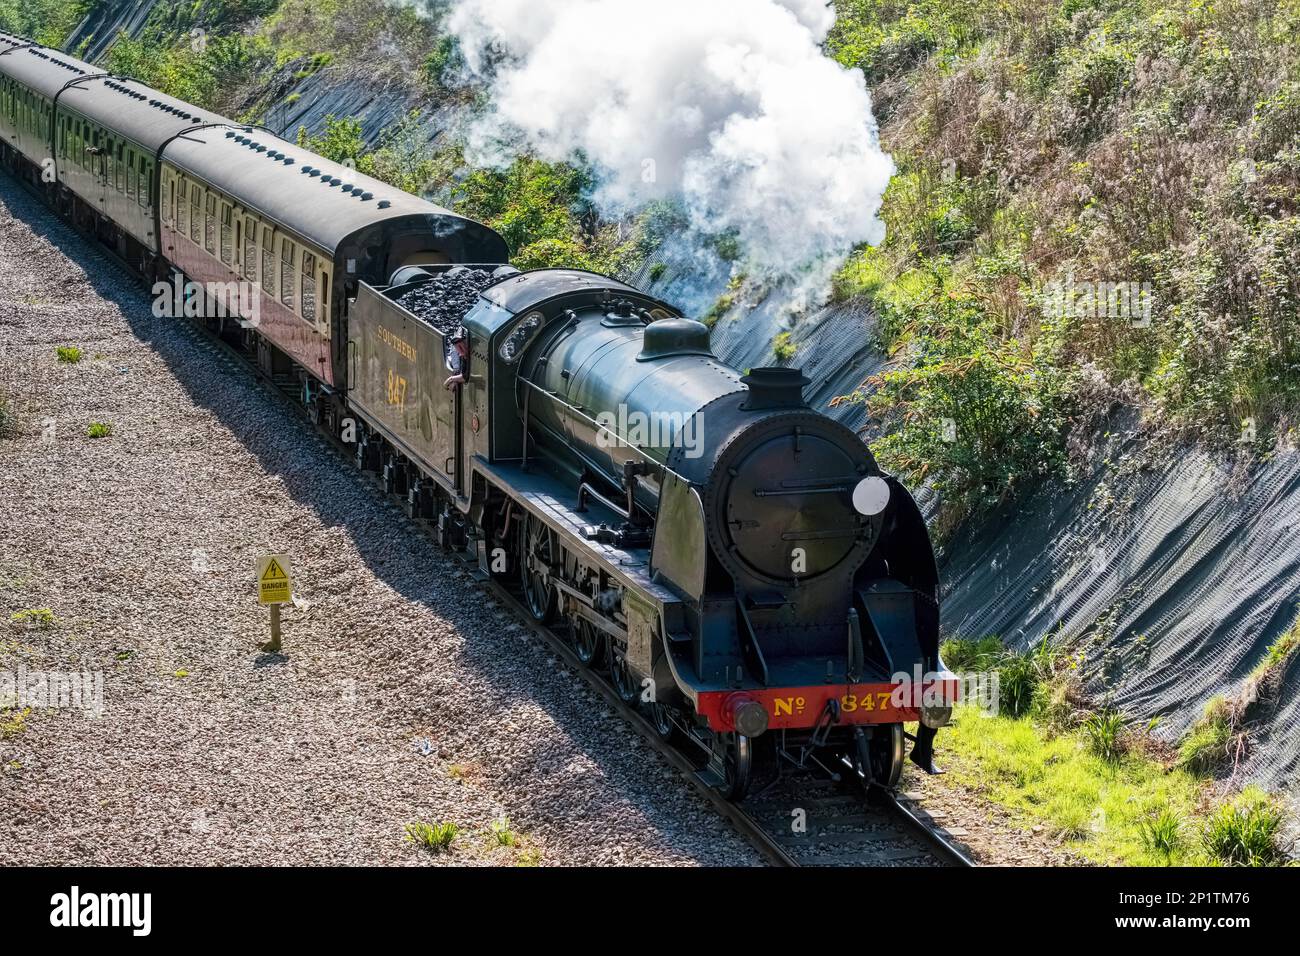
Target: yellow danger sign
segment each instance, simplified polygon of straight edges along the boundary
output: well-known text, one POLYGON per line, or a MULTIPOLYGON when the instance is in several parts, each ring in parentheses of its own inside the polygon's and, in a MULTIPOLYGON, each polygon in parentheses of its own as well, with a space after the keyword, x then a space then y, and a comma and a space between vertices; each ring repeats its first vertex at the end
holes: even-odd
POLYGON ((289 557, 282 554, 273 554, 260 557, 257 566, 257 578, 259 597, 259 603, 263 605, 289 603, 292 599, 291 567, 289 557))

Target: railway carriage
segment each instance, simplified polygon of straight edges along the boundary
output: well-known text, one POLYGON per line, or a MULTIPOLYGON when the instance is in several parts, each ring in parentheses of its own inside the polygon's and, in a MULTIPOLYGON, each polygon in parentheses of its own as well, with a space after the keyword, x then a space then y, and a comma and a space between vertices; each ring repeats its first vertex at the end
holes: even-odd
MULTIPOLYGON (((263 369, 274 374, 296 367, 330 390, 346 380, 348 341, 344 333, 347 305, 362 281, 381 282, 408 262, 444 263, 452 261, 506 259, 505 242, 487 228, 256 128, 223 123, 192 130, 168 142, 162 152, 160 220, 166 262, 190 279, 205 284, 249 284, 257 301, 255 321, 258 338, 274 348, 262 350, 263 369)), ((335 406, 316 402, 320 393, 307 386, 306 399, 326 414, 335 406)))
POLYGON ((847 764, 870 782, 892 787, 902 770, 905 721, 919 722, 911 759, 930 770, 934 732, 946 721, 957 689, 938 657, 938 577, 926 525, 906 488, 879 468, 859 436, 804 403, 802 374, 786 368, 731 370, 712 353, 708 329, 662 301, 609 277, 567 268, 519 272, 508 267, 507 245, 493 230, 293 145, 262 129, 220 117, 20 38, 0 34, 0 153, 10 167, 152 282, 172 278, 198 292, 208 326, 244 350, 278 383, 295 382, 314 422, 353 446, 358 466, 377 473, 417 518, 435 523, 442 542, 476 556, 481 573, 511 580, 534 618, 565 633, 584 664, 605 666, 624 701, 644 704, 660 732, 710 764, 733 799, 791 765, 839 774, 847 764), (453 388, 446 380, 449 330, 399 304, 404 293, 468 267, 493 270, 493 279, 459 319, 468 348, 468 370, 453 388), (242 291, 211 310, 213 296, 233 287, 242 291))
POLYGON ((65 83, 76 76, 84 75, 88 66, 54 51, 50 51, 27 39, 0 32, 0 151, 12 171, 21 169, 19 159, 26 160, 25 171, 42 171, 47 160, 51 160, 50 134, 55 98, 65 83))

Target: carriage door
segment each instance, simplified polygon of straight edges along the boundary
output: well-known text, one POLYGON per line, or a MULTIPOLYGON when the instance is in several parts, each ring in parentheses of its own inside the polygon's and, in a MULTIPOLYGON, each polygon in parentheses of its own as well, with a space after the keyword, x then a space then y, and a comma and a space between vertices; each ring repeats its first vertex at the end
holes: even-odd
POLYGON ((108 154, 111 147, 107 136, 103 130, 96 129, 94 135, 94 151, 92 155, 95 186, 95 195, 98 211, 101 215, 106 217, 110 215, 108 207, 108 154))

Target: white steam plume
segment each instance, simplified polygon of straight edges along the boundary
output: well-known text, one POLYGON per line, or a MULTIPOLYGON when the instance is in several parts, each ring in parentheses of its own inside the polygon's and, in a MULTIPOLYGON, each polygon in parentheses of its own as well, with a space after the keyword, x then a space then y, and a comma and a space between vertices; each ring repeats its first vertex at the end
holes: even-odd
POLYGON ((625 213, 654 198, 676 197, 684 203, 694 228, 711 234, 735 230, 751 267, 777 274, 795 274, 810 264, 841 260, 854 245, 884 239, 879 204, 895 167, 881 149, 864 77, 825 57, 819 45, 834 22, 834 9, 816 0, 457 0, 447 24, 460 42, 469 71, 490 86, 492 107, 470 133, 471 158, 478 163, 504 163, 510 147, 525 144, 548 160, 584 156, 599 174, 596 202, 606 213, 625 213))

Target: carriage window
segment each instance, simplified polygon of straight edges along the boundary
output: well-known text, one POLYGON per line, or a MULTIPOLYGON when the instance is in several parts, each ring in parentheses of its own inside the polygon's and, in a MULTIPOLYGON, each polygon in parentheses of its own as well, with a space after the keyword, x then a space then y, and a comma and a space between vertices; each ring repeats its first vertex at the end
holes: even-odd
POLYGON ((271 228, 265 226, 262 230, 262 284, 267 294, 273 298, 276 296, 276 281, 273 238, 273 234, 271 228))
POLYGON ((105 141, 104 162, 104 177, 106 185, 110 188, 114 188, 115 178, 115 142, 111 137, 105 141))
POLYGON ((128 149, 126 157, 125 184, 126 182, 126 195, 131 198, 135 198, 136 192, 135 159, 135 155, 133 150, 128 149))
POLYGON ((285 237, 281 244, 281 280, 280 295, 281 301, 287 308, 295 309, 295 273, 296 251, 293 243, 285 237))
POLYGON ((124 155, 124 147, 119 143, 116 150, 115 174, 116 190, 120 193, 125 192, 125 175, 126 165, 124 155))
POLYGON ((215 255, 217 250, 216 243, 217 228, 216 213, 216 196, 209 194, 206 199, 205 220, 205 238, 204 245, 209 253, 215 255))
POLYGON ((329 314, 329 283, 330 279, 329 272, 321 272, 321 281, 319 301, 322 318, 324 320, 328 320, 329 314))
POLYGON ((301 313, 304 319, 314 322, 316 318, 315 278, 316 262, 316 256, 303 250, 302 263, 301 313))
POLYGON ((151 174, 151 165, 141 156, 138 185, 138 201, 140 206, 148 208, 150 204, 150 199, 152 191, 151 174))
POLYGON ((89 151, 92 145, 93 139, 89 124, 83 124, 81 148, 79 152, 81 166, 89 172, 91 169, 92 154, 89 151))
POLYGON ((255 221, 251 217, 246 220, 245 232, 244 267, 245 276, 248 280, 256 282, 257 278, 258 254, 257 241, 257 229, 255 221))
POLYGON ((232 210, 230 205, 223 202, 221 206, 220 245, 220 257, 223 263, 230 264, 232 260, 232 210))
POLYGON ((187 180, 181 177, 178 185, 176 230, 183 235, 188 234, 189 202, 187 180))
POLYGON ((201 243, 202 229, 202 187, 196 184, 191 184, 191 202, 190 209, 191 213, 190 232, 190 238, 196 244, 201 243))

